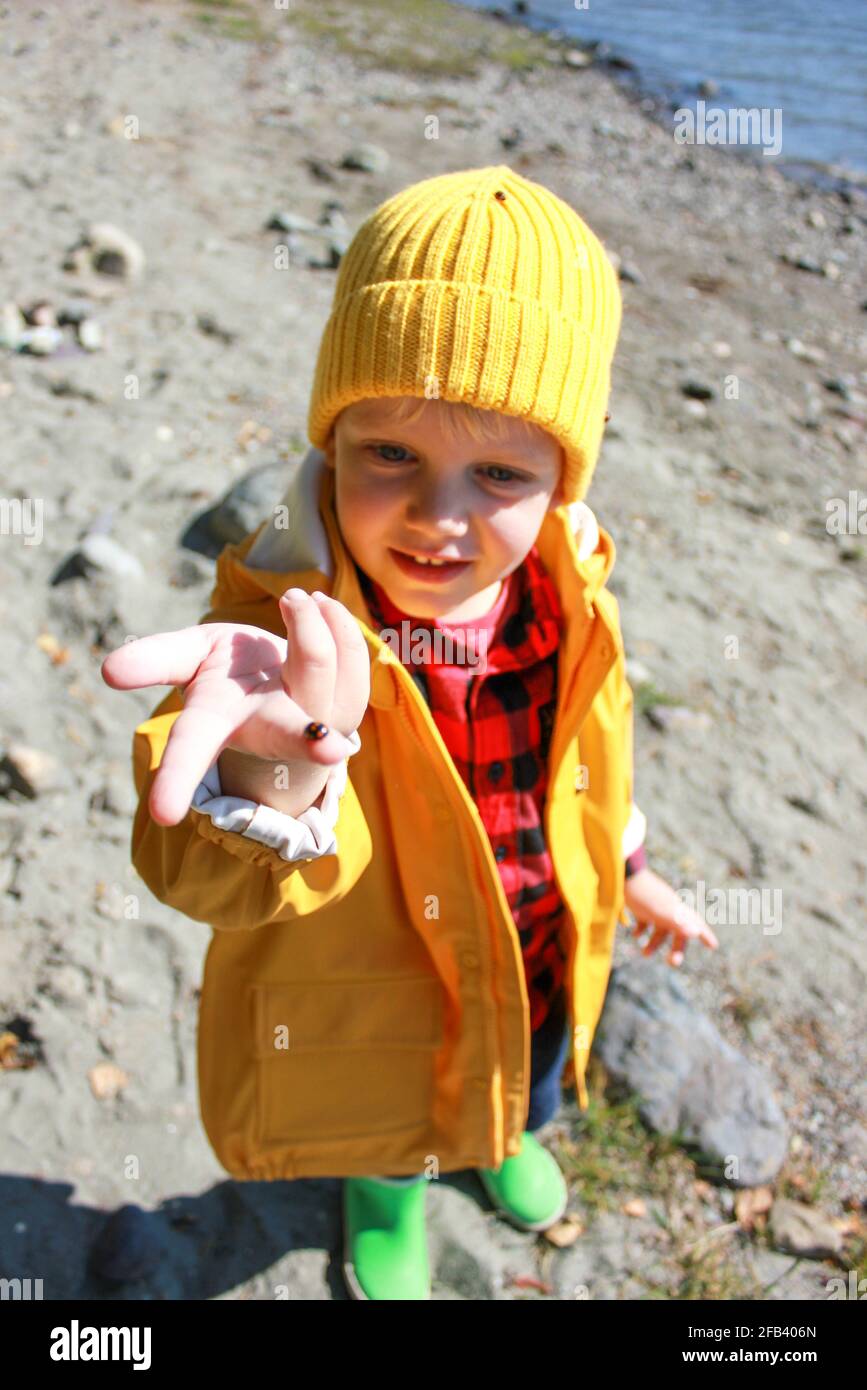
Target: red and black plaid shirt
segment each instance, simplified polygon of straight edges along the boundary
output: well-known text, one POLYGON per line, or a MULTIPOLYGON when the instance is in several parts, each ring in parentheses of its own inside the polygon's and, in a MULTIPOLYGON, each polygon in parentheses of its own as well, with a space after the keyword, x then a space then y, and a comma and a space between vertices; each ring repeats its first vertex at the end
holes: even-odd
MULTIPOLYGON (((556 590, 534 547, 503 584, 496 605, 481 618, 454 624, 408 615, 396 607, 382 588, 356 565, 356 571, 375 625, 400 632, 404 621, 414 636, 423 630, 431 635, 430 660, 424 660, 424 649, 403 651, 403 640, 394 649, 421 692, 454 763, 476 805, 489 838, 520 941, 528 991, 532 1031, 540 1027, 563 984, 565 958, 559 937, 564 910, 543 831, 548 756, 557 697, 558 655, 563 619, 556 590), (450 662, 433 645, 435 631, 455 636, 454 660, 450 662), (461 658, 463 641, 480 660, 461 658)), ((639 866, 635 855, 629 871, 639 866)))

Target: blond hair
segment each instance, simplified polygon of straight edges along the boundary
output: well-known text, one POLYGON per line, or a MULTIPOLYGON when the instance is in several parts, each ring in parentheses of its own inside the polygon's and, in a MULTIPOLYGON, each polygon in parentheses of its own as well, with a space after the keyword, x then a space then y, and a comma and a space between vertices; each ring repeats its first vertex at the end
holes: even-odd
MULTIPOLYGON (((454 437, 461 434, 468 435, 480 443, 491 441, 501 442, 510 436, 517 425, 519 433, 523 432, 528 441, 546 433, 542 427, 534 422, 496 410, 482 409, 468 402, 448 402, 449 410, 443 415, 444 429, 454 437)), ((384 414, 396 422, 413 423, 420 418, 432 398, 402 395, 395 397, 378 397, 377 401, 384 414)), ((330 426, 329 437, 333 439, 337 416, 330 426)), ((562 464, 563 450, 561 445, 560 454, 562 464)))

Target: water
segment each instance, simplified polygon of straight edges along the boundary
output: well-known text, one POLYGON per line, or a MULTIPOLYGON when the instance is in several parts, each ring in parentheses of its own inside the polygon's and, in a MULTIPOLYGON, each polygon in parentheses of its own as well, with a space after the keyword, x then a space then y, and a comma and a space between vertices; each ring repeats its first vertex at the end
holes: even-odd
MULTIPOLYGON (((833 172, 863 182, 867 179, 867 0, 705 0, 590 0, 586 10, 564 0, 530 0, 526 15, 517 17, 532 27, 558 30, 580 42, 602 41, 637 65, 641 88, 659 94, 676 105, 696 107, 698 84, 707 78, 718 83, 718 92, 704 98, 706 108, 755 107, 781 110, 782 147, 779 155, 764 161, 789 172, 833 172)), ((509 0, 457 0, 478 9, 511 8, 509 0)))

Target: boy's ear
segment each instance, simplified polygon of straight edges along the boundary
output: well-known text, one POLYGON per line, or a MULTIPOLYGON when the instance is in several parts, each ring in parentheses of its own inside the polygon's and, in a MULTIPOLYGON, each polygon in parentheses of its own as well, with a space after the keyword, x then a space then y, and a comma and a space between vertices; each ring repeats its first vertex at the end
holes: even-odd
POLYGON ((326 465, 333 470, 335 466, 335 435, 333 425, 323 448, 326 465))
POLYGON ((558 481, 549 503, 549 510, 552 510, 563 504, 565 500, 564 489, 564 475, 566 463, 565 451, 561 445, 560 450, 560 465, 558 481))
POLYGON ((563 478, 565 463, 565 458, 561 449, 561 457, 560 472, 557 484, 551 497, 549 504, 549 510, 553 510, 565 502, 563 478))

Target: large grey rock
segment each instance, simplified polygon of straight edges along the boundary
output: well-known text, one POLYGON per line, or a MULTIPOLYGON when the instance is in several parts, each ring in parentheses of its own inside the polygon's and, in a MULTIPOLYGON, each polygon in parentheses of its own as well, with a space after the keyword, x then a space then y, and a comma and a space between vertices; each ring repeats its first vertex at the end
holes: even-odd
POLYGON ((771 1181, 779 1170, 787 1152, 788 1134, 785 1118, 773 1094, 770 1073, 749 1060, 725 1041, 712 1023, 693 1006, 683 980, 664 962, 643 958, 614 969, 593 1047, 616 1087, 639 1095, 642 1121, 655 1132, 678 1135, 685 1148, 696 1151, 708 1173, 741 1188, 771 1181))
POLYGON ((285 490, 290 467, 285 460, 253 468, 227 491, 218 503, 197 517, 183 537, 183 544, 189 548, 215 558, 227 543, 235 544, 257 528, 280 500, 285 490))

